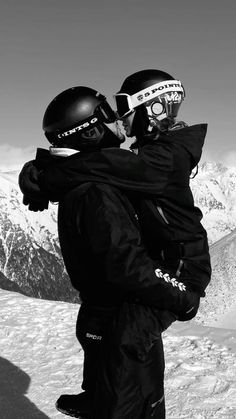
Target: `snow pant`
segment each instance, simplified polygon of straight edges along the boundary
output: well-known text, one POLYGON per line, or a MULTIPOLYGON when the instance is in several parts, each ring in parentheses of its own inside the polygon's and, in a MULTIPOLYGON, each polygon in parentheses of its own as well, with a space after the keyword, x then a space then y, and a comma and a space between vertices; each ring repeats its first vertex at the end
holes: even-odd
POLYGON ((93 307, 82 302, 78 315, 76 326, 76 336, 83 349, 84 353, 83 378, 82 385, 82 389, 88 392, 92 395, 95 394, 96 389, 97 377, 99 376, 101 369, 101 362, 104 344, 104 341, 110 330, 112 322, 118 311, 118 308, 93 307))
MULTIPOLYGON (((160 312, 156 309, 141 305, 125 303, 120 308, 110 309, 105 309, 82 304, 77 321, 77 337, 84 350, 84 367, 82 389, 94 394, 94 403, 91 419, 165 419, 164 382, 164 356, 162 338, 162 328, 159 319, 160 312)), ((169 324, 176 319, 166 312, 169 324)))

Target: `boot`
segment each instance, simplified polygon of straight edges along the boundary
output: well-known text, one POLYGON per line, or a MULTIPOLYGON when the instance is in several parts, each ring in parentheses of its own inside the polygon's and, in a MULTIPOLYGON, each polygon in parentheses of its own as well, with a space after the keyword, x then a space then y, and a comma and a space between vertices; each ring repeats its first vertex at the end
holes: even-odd
POLYGON ((93 398, 90 393, 89 393, 85 391, 84 392, 74 395, 65 394, 61 395, 57 401, 56 402, 56 406, 57 410, 58 410, 64 414, 77 418, 85 419, 89 419, 91 418, 92 410, 93 398))

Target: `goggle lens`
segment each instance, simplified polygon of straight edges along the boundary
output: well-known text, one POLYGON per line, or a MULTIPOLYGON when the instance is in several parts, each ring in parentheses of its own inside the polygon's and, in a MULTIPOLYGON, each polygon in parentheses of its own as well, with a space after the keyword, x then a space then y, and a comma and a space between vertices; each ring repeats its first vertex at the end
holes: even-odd
POLYGON ((126 94, 116 94, 115 97, 116 104, 118 117, 121 118, 122 118, 131 112, 129 100, 130 96, 126 94))
POLYGON ((96 110, 96 113, 99 119, 99 122, 110 123, 111 123, 115 122, 116 118, 116 114, 115 113, 110 106, 105 100, 104 102, 100 104, 96 110))

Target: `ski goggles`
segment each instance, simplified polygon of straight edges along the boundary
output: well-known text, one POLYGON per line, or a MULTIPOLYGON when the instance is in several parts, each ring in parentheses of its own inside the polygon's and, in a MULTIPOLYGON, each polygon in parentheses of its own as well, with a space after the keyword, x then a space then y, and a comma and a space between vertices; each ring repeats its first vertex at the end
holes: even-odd
POLYGON ((101 97, 102 101, 101 104, 97 106, 95 111, 94 113, 94 117, 97 117, 99 122, 102 123, 111 123, 115 122, 117 118, 115 113, 107 101, 105 96, 100 95, 99 98, 100 99, 101 97))
POLYGON ((184 89, 183 85, 182 85, 181 81, 177 80, 166 80, 168 81, 159 82, 132 95, 125 93, 118 92, 118 93, 114 95, 115 100, 117 109, 117 114, 119 119, 126 117, 133 112, 136 107, 149 101, 161 95, 172 92, 177 92, 182 93, 183 97, 185 96, 184 89))

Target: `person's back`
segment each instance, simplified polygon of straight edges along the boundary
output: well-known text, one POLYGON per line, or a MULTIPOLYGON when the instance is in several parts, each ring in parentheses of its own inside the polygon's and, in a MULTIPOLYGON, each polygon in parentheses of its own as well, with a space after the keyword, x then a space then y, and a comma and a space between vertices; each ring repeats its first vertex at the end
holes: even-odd
POLYGON ((165 165, 165 169, 162 169, 162 176, 159 184, 160 188, 155 197, 147 199, 137 200, 135 207, 139 216, 143 237, 149 252, 153 259, 161 259, 164 266, 168 266, 177 271, 181 260, 188 270, 196 264, 201 271, 201 277, 195 275, 189 275, 184 278, 184 282, 189 283, 202 297, 210 279, 211 270, 208 241, 206 231, 201 223, 202 215, 200 209, 195 206, 192 192, 189 185, 191 172, 199 160, 206 131, 206 125, 198 125, 168 132, 168 134, 161 134, 157 142, 150 142, 140 148, 138 157, 154 165, 159 163, 160 167, 165 165))
MULTIPOLYGON (((160 229, 157 235, 163 238, 164 242, 188 241, 194 240, 196 236, 205 232, 205 230, 201 224, 202 214, 199 208, 195 207, 192 192, 190 188, 190 176, 193 169, 199 161, 206 132, 207 126, 203 124, 171 131, 159 135, 158 141, 150 141, 139 149, 138 159, 145 161, 149 165, 157 168, 160 172, 158 184, 159 188, 152 200, 159 215, 160 225, 160 229)), ((157 172, 155 177, 158 178, 157 172)))
MULTIPOLYGON (((178 284, 174 287, 164 281, 158 281, 155 271, 159 266, 149 256, 144 244, 136 212, 125 194, 112 186, 105 184, 92 182, 84 184, 72 190, 59 201, 58 220, 58 230, 61 249, 66 268, 73 285, 80 293, 83 302, 96 305, 107 306, 117 306, 125 301, 145 303, 163 310, 169 309, 179 314, 187 303, 184 296, 189 294, 184 286, 185 293, 179 292, 178 284), (183 294, 183 303, 177 296, 183 294)), ((168 272, 168 268, 163 274, 168 272)))
MULTIPOLYGON (((112 284, 108 277, 107 265, 106 261, 107 253, 112 245, 111 238, 106 230, 106 221, 107 217, 115 217, 115 212, 119 207, 118 190, 114 192, 114 188, 101 184, 92 183, 90 182, 75 188, 63 196, 59 202, 58 213, 58 229, 60 245, 64 262, 72 284, 79 292, 83 302, 91 305, 107 307, 112 306, 119 306, 124 300, 124 294, 112 284), (107 212, 100 211, 101 207, 107 212)), ((123 232, 119 231, 119 237, 123 232)))

